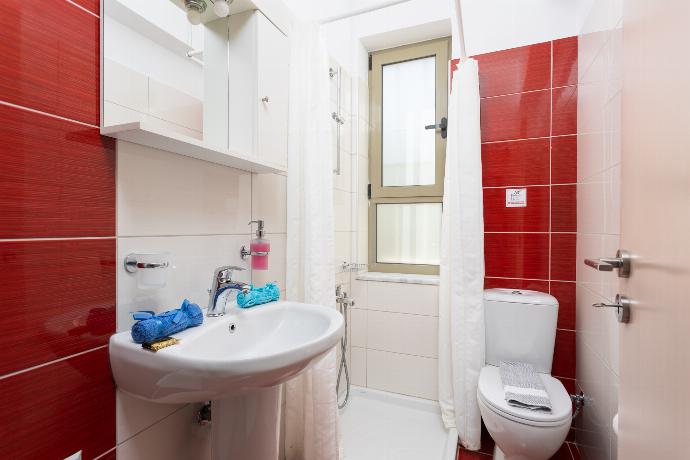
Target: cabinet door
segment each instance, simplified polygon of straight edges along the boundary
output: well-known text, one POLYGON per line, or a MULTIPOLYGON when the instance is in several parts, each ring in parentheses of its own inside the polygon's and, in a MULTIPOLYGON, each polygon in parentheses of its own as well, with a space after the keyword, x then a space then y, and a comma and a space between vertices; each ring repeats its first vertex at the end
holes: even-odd
POLYGON ((257 18, 258 60, 258 96, 256 153, 260 159, 272 162, 282 166, 287 166, 288 99, 288 92, 289 56, 290 52, 288 38, 259 12, 257 18))

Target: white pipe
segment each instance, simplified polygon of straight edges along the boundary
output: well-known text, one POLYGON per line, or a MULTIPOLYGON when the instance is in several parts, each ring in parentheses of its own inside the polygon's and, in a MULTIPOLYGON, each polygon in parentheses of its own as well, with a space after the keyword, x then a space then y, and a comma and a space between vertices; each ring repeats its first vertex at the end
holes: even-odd
POLYGON ((462 11, 461 0, 455 0, 456 23, 457 31, 458 51, 457 55, 461 61, 467 59, 466 50, 464 32, 464 28, 462 19, 462 11))
POLYGON ((350 11, 346 13, 343 13, 326 18, 319 21, 321 25, 337 21, 351 18, 359 15, 364 14, 382 9, 411 1, 412 0, 387 0, 376 5, 358 8, 350 11))

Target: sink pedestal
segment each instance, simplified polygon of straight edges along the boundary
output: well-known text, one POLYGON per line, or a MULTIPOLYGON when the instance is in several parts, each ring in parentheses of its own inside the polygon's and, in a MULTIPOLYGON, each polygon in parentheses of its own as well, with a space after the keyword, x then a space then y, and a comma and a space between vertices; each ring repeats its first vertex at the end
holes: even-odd
POLYGON ((279 455, 280 421, 280 385, 271 388, 263 389, 244 395, 222 399, 212 401, 212 460, 277 460, 279 455))

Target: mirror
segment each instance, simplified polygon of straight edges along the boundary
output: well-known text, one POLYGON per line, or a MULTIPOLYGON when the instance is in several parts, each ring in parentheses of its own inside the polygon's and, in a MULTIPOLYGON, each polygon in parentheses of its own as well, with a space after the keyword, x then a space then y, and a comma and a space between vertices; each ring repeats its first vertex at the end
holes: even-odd
POLYGON ((177 136, 183 136, 227 148, 227 118, 228 108, 227 89, 228 73, 227 50, 227 20, 219 19, 205 24, 193 25, 187 17, 183 0, 103 0, 103 73, 102 126, 107 127, 140 121, 147 128, 177 136))

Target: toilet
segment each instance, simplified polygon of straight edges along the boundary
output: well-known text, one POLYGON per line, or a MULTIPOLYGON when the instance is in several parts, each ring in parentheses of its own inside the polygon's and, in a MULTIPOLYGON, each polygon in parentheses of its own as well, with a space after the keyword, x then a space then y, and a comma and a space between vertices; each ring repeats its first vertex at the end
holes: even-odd
POLYGON ((486 363, 480 372, 477 394, 481 416, 488 431, 495 442, 494 460, 546 460, 556 453, 565 440, 571 425, 572 411, 570 396, 561 382, 550 375, 554 348, 558 311, 558 302, 553 296, 536 291, 507 289, 488 289, 484 291, 486 363), (507 405, 498 367, 501 361, 516 361, 532 364, 538 373, 550 397, 552 412, 536 411, 507 405))

